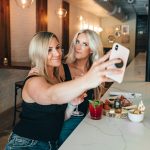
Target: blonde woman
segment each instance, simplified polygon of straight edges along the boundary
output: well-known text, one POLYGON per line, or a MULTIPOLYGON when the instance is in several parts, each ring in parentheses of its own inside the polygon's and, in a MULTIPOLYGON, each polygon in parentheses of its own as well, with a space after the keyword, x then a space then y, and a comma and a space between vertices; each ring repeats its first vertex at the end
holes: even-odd
MULTIPOLYGON (((101 40, 98 34, 92 30, 86 29, 87 30, 82 30, 77 33, 76 34, 73 39, 71 43, 69 51, 66 57, 65 58, 64 70, 65 74, 67 74, 69 79, 71 80, 78 76, 82 76, 88 72, 94 62, 103 56, 103 48, 101 40)), ((91 90, 86 91, 87 96, 84 99, 83 103, 82 103, 76 108, 78 108, 78 112, 76 109, 73 113, 72 117, 66 121, 64 123, 60 136, 59 140, 59 144, 61 145, 83 119, 87 113, 88 109, 88 104, 89 104, 88 100, 99 99, 103 93, 103 87, 102 85, 104 82, 100 86, 94 89, 89 89, 91 90)), ((63 72, 62 69, 61 72, 63 72)))
MULTIPOLYGON (((83 76, 75 80, 68 81, 62 83, 58 70, 58 68, 61 64, 61 60, 62 54, 60 44, 56 35, 50 32, 40 32, 34 35, 30 43, 29 50, 29 56, 31 60, 32 66, 38 68, 38 74, 30 76, 25 80, 24 86, 22 92, 23 103, 22 106, 22 111, 20 116, 20 120, 13 130, 5 149, 8 150, 22 150, 26 149, 31 150, 38 150, 36 149, 45 150, 57 150, 57 142, 65 117, 65 111, 71 107, 74 102, 73 100, 89 89, 94 88, 106 81, 112 81, 105 76, 107 72, 119 73, 119 70, 108 70, 104 69, 111 65, 121 61, 117 59, 110 61, 105 62, 109 58, 109 54, 100 59, 95 62, 87 73, 83 76), (71 103, 66 110, 66 103, 71 103)), ((81 102, 76 102, 75 105, 79 103, 81 102)))

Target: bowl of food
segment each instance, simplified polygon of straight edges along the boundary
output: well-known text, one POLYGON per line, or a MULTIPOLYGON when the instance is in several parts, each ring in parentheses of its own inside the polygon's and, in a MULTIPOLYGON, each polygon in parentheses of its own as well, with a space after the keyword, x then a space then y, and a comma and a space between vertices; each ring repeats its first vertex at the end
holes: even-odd
POLYGON ((139 111, 141 110, 136 109, 128 112, 128 117, 130 121, 135 122, 139 122, 143 121, 144 117, 144 112, 139 111))

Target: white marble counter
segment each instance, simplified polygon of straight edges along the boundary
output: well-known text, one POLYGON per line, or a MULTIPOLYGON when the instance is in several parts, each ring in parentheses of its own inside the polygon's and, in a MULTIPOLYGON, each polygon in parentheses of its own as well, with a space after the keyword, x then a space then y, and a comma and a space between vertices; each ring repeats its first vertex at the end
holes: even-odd
MULTIPOLYGON (((146 107, 145 116, 143 122, 139 123, 134 123, 128 120, 127 118, 125 119, 110 118, 105 116, 103 116, 101 120, 91 120, 88 113, 86 117, 70 136, 59 149, 60 150, 143 150, 149 150, 150 148, 150 89, 150 82, 144 82, 144 75, 142 75, 143 76, 142 78, 136 77, 133 78, 134 80, 130 82, 130 77, 126 78, 122 84, 120 84, 114 83, 111 87, 105 94, 102 99, 103 100, 107 98, 110 91, 119 92, 135 92, 142 93, 144 103, 146 107)), ((129 71, 128 74, 133 74, 130 72, 130 68, 132 71, 132 67, 133 67, 137 68, 132 64, 136 61, 134 60, 128 68, 127 71, 129 71)), ((138 64, 141 65, 141 63, 138 64)), ((145 74, 145 72, 142 73, 145 74)))

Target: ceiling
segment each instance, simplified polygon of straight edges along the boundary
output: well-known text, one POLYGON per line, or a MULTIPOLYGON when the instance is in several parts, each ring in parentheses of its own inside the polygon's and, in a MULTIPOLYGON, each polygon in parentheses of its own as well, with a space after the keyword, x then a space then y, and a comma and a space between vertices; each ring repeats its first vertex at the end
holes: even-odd
POLYGON ((130 14, 134 13, 138 15, 147 15, 148 13, 148 1, 150 0, 65 0, 67 1, 86 11, 90 12, 100 17, 106 17, 110 15, 113 15, 119 19, 128 17, 130 14))
POLYGON ((148 1, 150 0, 114 0, 114 3, 116 3, 120 6, 127 12, 132 13, 134 12, 138 15, 144 15, 148 14, 148 1))

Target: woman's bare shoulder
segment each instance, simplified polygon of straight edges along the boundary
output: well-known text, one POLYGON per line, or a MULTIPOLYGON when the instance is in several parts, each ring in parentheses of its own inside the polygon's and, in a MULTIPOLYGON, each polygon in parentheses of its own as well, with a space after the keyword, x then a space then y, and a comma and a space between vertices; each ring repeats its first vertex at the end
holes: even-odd
POLYGON ((35 76, 37 77, 33 77, 27 80, 25 84, 22 92, 22 96, 25 101, 30 103, 35 102, 41 103, 42 105, 42 102, 38 101, 43 99, 43 95, 47 89, 52 85, 48 83, 44 77, 40 76, 35 76))
POLYGON ((50 82, 49 84, 44 77, 40 76, 35 76, 37 77, 33 77, 27 80, 25 84, 25 88, 26 86, 28 90, 30 90, 34 89, 34 90, 44 87, 49 87, 50 86, 50 82))

